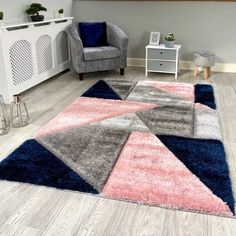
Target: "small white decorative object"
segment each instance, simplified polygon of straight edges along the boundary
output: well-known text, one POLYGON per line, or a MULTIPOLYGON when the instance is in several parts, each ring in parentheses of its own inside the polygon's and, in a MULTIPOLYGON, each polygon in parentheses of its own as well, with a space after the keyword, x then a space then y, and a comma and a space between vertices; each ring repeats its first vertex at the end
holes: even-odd
POLYGON ((64 9, 59 9, 58 11, 59 15, 59 18, 64 18, 64 9))
POLYGON ((0 27, 4 26, 3 17, 4 19, 4 14, 1 10, 0 13, 0 27))
POLYGON ((151 32, 150 36, 150 40, 149 44, 152 45, 159 45, 160 41, 160 32, 151 32))
POLYGON ((56 10, 53 11, 53 16, 55 19, 58 18, 58 11, 56 10))

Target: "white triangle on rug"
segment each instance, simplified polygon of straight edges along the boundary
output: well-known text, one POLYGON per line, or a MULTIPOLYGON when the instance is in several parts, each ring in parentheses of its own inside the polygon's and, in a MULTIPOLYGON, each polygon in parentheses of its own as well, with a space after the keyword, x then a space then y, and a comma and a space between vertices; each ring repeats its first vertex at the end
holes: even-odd
POLYGON ((194 138, 209 139, 213 139, 220 140, 222 139, 220 127, 220 124, 218 116, 217 111, 205 105, 198 103, 196 103, 194 107, 194 138))

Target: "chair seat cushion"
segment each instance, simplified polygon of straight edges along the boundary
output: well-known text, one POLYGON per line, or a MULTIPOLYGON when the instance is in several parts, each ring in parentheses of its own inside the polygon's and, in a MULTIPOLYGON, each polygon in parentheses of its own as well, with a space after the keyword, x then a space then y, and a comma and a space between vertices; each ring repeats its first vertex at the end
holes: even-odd
POLYGON ((80 22, 79 25, 79 30, 81 39, 84 47, 93 47, 106 46, 107 44, 106 24, 106 22, 80 22))
POLYGON ((86 61, 97 60, 113 58, 120 57, 120 50, 117 48, 110 46, 105 46, 103 47, 90 47, 84 48, 84 60, 86 61))

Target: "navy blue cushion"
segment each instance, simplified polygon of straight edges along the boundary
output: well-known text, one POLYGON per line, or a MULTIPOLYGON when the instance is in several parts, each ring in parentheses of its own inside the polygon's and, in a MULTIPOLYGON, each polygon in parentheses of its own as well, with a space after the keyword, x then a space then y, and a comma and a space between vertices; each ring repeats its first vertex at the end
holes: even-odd
POLYGON ((106 22, 84 22, 80 22, 79 25, 80 36, 84 47, 94 47, 107 46, 106 24, 106 22))

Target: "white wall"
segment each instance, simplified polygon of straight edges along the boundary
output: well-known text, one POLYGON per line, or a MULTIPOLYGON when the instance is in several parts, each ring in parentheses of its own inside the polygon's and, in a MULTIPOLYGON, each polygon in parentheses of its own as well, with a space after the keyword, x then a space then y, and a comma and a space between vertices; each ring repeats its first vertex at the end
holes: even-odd
POLYGON ((15 22, 28 20, 28 16, 25 13, 25 11, 30 4, 34 2, 38 2, 42 4, 43 6, 47 8, 48 11, 42 13, 47 17, 53 17, 54 15, 54 11, 56 11, 62 7, 65 11, 65 16, 71 16, 72 8, 72 4, 73 0, 0 0, 0 11, 4 11, 4 21, 9 22, 15 22))

